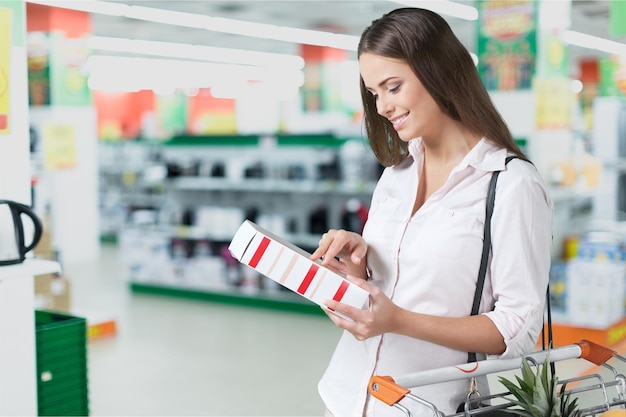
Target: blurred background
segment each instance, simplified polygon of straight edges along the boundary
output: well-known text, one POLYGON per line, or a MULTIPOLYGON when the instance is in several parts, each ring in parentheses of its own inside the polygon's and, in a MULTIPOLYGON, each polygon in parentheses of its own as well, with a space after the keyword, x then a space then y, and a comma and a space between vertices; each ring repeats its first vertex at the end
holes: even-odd
MULTIPOLYGON (((2 415, 322 415, 324 408, 315 389, 340 334, 316 305, 234 259, 227 247, 241 223, 248 219, 308 251, 314 250, 321 234, 331 227, 360 232, 367 217, 371 194, 382 169, 370 152, 363 127, 356 48, 361 31, 384 13, 405 5, 429 8, 443 15, 473 57, 483 82, 519 144, 543 175, 555 204, 551 298, 556 345, 565 345, 586 338, 624 351, 626 288, 624 281, 626 198, 626 2, 615 0, 332 1, 192 1, 0 0, 0 197, 29 205, 44 225, 42 236, 32 253, 43 267, 18 272, 33 278, 0 288, 0 334, 7 332, 11 343, 0 348, 2 415), (76 338, 64 339, 55 332, 65 324, 78 326, 76 338), (43 335, 53 331, 50 343, 43 335)), ((587 370, 577 363, 562 371, 573 376, 587 370)), ((0 266, 0 282, 9 274, 0 266)))

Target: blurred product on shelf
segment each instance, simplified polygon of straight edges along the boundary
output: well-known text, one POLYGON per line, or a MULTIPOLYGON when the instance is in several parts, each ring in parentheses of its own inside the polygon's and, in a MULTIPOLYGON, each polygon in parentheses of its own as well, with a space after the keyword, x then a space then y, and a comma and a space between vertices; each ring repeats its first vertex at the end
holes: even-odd
POLYGON ((368 217, 368 208, 361 200, 354 198, 347 201, 344 207, 341 217, 341 228, 358 233, 362 233, 368 217))
POLYGON ((554 183, 564 187, 578 187, 581 189, 589 189, 597 187, 600 183, 601 174, 603 169, 603 164, 601 160, 585 151, 583 140, 579 138, 574 141, 573 150, 567 159, 562 160, 557 163, 552 173, 552 179, 554 183))
POLYGON ((218 208, 249 210, 254 206, 259 216, 281 216, 287 230, 316 233, 329 227, 340 227, 346 201, 355 197, 368 202, 375 181, 380 174, 380 167, 361 139, 344 139, 326 135, 291 136, 273 137, 238 136, 193 138, 186 137, 158 143, 137 141, 124 143, 101 143, 99 151, 100 165, 100 189, 101 235, 115 237, 120 230, 127 226, 148 225, 173 225, 202 226, 208 217, 218 216, 218 208), (313 208, 323 205, 327 207, 327 220, 306 218, 313 208))
POLYGON ((160 284, 202 290, 224 290, 240 284, 239 272, 234 273, 230 272, 229 260, 224 258, 222 254, 225 243, 216 242, 201 236, 197 238, 193 236, 193 229, 182 233, 186 236, 174 236, 175 230, 154 230, 131 229, 121 232, 118 241, 121 260, 128 268, 130 282, 160 284))
POLYGON ((322 233, 331 228, 362 229, 375 181, 381 173, 380 166, 363 140, 339 138, 332 135, 182 137, 159 143, 150 142, 104 143, 100 145, 101 234, 117 239, 123 263, 127 266, 131 289, 150 288, 160 291, 164 289, 190 296, 243 294, 246 300, 270 299, 314 306, 269 278, 252 269, 243 267, 228 250, 228 246, 243 221, 248 220, 306 250, 315 248, 322 233))
MULTIPOLYGON (((599 232, 584 233, 576 239, 576 254, 572 257, 571 248, 567 259, 561 262, 553 262, 550 273, 550 287, 553 318, 555 322, 593 329, 605 329, 623 319, 625 315, 626 295, 626 235, 615 231, 599 232)), ((573 245, 574 236, 568 236, 568 245, 573 245)))

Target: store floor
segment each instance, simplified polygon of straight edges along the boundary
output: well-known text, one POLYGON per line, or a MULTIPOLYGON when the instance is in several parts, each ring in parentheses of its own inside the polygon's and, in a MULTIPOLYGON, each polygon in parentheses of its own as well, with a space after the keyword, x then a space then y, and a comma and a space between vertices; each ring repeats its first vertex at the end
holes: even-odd
MULTIPOLYGON (((97 263, 65 265, 65 273, 72 281, 72 302, 74 314, 100 319, 110 317, 117 321, 117 334, 88 342, 89 396, 91 416, 323 416, 324 407, 317 393, 316 385, 330 357, 341 332, 325 316, 272 310, 163 296, 132 293, 129 289, 124 265, 120 263, 117 246, 104 244, 97 263)), ((558 364, 558 374, 561 380, 597 370, 584 360, 568 360, 558 364)))
POLYGON ((98 263, 66 265, 65 272, 72 282, 72 304, 74 314, 95 317, 110 315, 117 320, 117 335, 90 341, 88 345, 90 411, 93 416, 185 416, 322 416, 324 411, 316 386, 341 332, 325 316, 263 309, 162 296, 130 293, 124 267, 119 261, 116 246, 104 245, 98 263))

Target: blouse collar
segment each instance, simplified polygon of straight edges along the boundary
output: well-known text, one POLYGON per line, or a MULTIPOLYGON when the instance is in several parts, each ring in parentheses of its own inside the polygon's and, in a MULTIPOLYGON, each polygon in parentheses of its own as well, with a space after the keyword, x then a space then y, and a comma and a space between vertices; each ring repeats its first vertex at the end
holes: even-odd
MULTIPOLYGON (((485 171, 494 171, 503 170, 505 166, 505 161, 507 154, 507 150, 499 146, 485 137, 483 137, 466 155, 459 165, 459 168, 463 168, 466 166, 472 166, 473 168, 485 171)), ((423 141, 421 137, 408 141, 408 151, 410 155, 416 161, 423 158, 424 150, 423 141)))

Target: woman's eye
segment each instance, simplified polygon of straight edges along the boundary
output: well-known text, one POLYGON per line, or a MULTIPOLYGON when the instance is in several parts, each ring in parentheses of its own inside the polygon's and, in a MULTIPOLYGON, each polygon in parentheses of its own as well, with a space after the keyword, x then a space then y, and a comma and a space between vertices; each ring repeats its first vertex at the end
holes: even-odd
POLYGON ((390 87, 388 91, 391 93, 395 93, 394 94, 398 92, 400 88, 400 85, 395 85, 397 86, 390 87))

